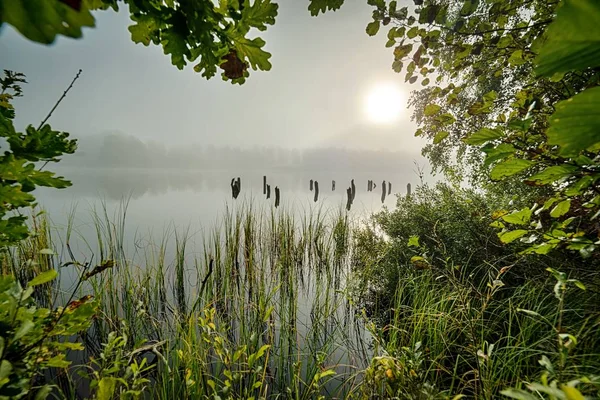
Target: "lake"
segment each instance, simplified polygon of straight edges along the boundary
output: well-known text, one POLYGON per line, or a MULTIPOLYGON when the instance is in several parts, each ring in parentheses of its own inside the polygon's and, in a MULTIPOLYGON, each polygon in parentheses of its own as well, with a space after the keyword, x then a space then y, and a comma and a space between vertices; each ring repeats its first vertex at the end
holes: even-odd
MULTIPOLYGON (((125 225, 128 241, 150 235, 157 238, 169 230, 189 230, 194 235, 202 236, 213 229, 221 220, 227 208, 231 209, 243 203, 252 203, 256 209, 268 210, 274 207, 274 187, 278 186, 281 193, 281 208, 299 215, 318 210, 325 212, 336 212, 345 208, 347 196, 346 192, 352 178, 356 186, 356 195, 350 214, 354 219, 367 217, 384 206, 394 208, 397 194, 405 194, 407 183, 417 184, 416 173, 410 171, 389 173, 380 171, 366 172, 351 171, 343 172, 283 170, 265 172, 223 169, 190 171, 185 170, 133 169, 56 168, 52 170, 71 180, 74 184, 70 188, 59 190, 42 188, 36 191, 40 206, 46 210, 59 234, 64 234, 69 216, 73 217, 74 231, 90 242, 95 236, 91 209, 101 210, 105 205, 109 216, 116 218, 126 209, 125 225), (241 177, 241 193, 237 199, 232 199, 231 178, 241 177), (381 198, 381 184, 383 180, 392 184, 391 195, 387 195, 382 205, 381 198), (318 181, 320 190, 318 202, 314 202, 314 194, 309 187, 311 179, 318 181), (271 198, 267 200, 263 194, 263 174, 271 186, 271 198), (367 191, 367 180, 373 180, 377 186, 372 192, 367 191), (336 180, 336 189, 332 191, 332 180, 336 180)), ((88 259, 87 248, 77 248, 79 255, 88 259)))
MULTIPOLYGON (((249 324, 256 320, 254 308, 257 303, 274 305, 270 323, 261 328, 266 341, 273 344, 273 377, 282 387, 289 384, 288 377, 293 375, 293 357, 304 359, 301 376, 310 376, 310 366, 317 362, 334 364, 337 376, 323 387, 330 393, 338 392, 358 368, 364 368, 371 356, 370 337, 346 290, 350 272, 348 245, 344 244, 338 260, 336 233, 332 226, 325 228, 332 236, 317 238, 321 229, 318 214, 323 221, 347 220, 353 226, 384 207, 394 207, 398 193, 404 195, 414 173, 351 173, 285 170, 267 172, 215 170, 205 171, 64 168, 56 171, 73 181, 73 186, 63 190, 42 189, 37 192, 39 201, 51 220, 53 240, 61 264, 71 259, 95 265, 108 258, 117 259, 115 274, 101 280, 102 290, 96 293, 108 307, 105 312, 124 319, 141 332, 139 338, 152 338, 157 330, 161 339, 183 309, 189 310, 202 297, 201 307, 215 306, 229 323, 232 342, 243 343, 249 324), (233 250, 224 242, 214 245, 216 229, 226 230, 232 225, 225 216, 247 211, 251 206, 264 220, 256 224, 253 255, 248 259, 246 239, 240 239, 240 268, 236 273, 237 255, 234 261, 229 258, 233 250), (278 234, 259 226, 286 215, 295 216, 295 233, 285 233, 283 239, 295 247, 293 260, 281 253, 286 247, 276 243, 278 234), (281 189, 281 205, 274 211, 274 194, 267 200, 263 194, 263 173, 267 178, 273 193, 275 185, 281 189), (356 196, 350 212, 346 212, 347 189, 352 179, 356 184, 356 196), (241 192, 237 199, 232 198, 231 180, 238 177, 241 181, 241 192), (381 187, 383 179, 392 184, 391 194, 381 203, 381 187), (105 242, 122 242, 122 247, 98 246, 98 227, 105 242), (316 202, 310 188, 310 179, 319 181, 320 195, 316 202), (164 287, 154 296, 150 290, 159 280, 164 287), (186 247, 184 261, 177 260, 182 241, 186 247), (235 288, 236 276, 241 276, 242 292, 235 288), (149 329, 157 321, 164 321, 165 327, 149 329), (368 192, 367 180, 373 180, 377 186, 368 192), (215 273, 208 265, 208 259, 215 259, 215 273), (203 281, 210 276, 209 284, 203 294, 203 281), (253 260, 253 272, 249 271, 249 259, 253 260), (158 305, 165 302, 167 309, 162 311, 158 305), (142 315, 152 316, 150 325, 142 315), (145 310, 143 315, 136 311, 140 306, 145 310), (95 221, 93 210, 100 214, 95 221), (332 191, 332 180, 337 182, 332 191)), ((61 268, 60 287, 65 294, 72 291, 79 275, 76 268, 61 268)))

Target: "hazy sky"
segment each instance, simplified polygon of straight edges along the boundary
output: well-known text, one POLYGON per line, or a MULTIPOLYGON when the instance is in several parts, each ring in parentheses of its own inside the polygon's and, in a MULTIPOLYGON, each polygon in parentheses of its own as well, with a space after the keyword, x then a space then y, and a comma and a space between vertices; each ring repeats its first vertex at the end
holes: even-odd
POLYGON ((374 85, 387 82, 399 85, 407 97, 412 87, 403 83, 403 76, 391 71, 392 49, 384 48, 385 36, 368 37, 364 31, 373 10, 364 0, 348 0, 341 10, 316 17, 309 16, 307 0, 281 0, 276 24, 263 33, 273 66, 270 72, 253 72, 243 86, 223 82, 219 75, 208 82, 189 67, 183 71, 177 70, 159 46, 146 47, 132 43, 127 27, 131 24, 127 12, 96 12, 96 29, 85 29, 83 39, 75 40, 61 37, 51 47, 35 44, 23 38, 10 27, 5 26, 0 33, 0 68, 24 72, 29 82, 25 87, 25 97, 16 102, 18 128, 23 128, 28 123, 37 124, 46 114, 79 69, 83 69, 82 76, 50 121, 54 128, 71 132, 80 137, 115 130, 149 140, 178 145, 190 142, 220 145, 306 147, 330 145, 355 147, 403 149, 417 155, 423 143, 413 136, 415 126, 409 120, 410 112, 405 110, 400 120, 390 125, 376 125, 365 118, 365 98, 374 85))

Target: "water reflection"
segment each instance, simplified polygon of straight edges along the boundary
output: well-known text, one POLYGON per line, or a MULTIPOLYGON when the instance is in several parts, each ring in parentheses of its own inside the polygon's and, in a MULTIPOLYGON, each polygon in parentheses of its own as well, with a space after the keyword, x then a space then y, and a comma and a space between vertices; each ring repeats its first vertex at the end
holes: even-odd
MULTIPOLYGON (((200 171, 147 169, 100 169, 84 168, 74 169, 69 168, 55 170, 73 182, 73 186, 66 190, 53 191, 52 196, 100 197, 115 200, 127 197, 138 199, 144 196, 158 196, 173 192, 212 192, 231 198, 231 181, 240 177, 243 183, 242 194, 259 195, 264 192, 264 178, 273 189, 276 185, 284 195, 286 192, 305 193, 313 197, 314 193, 310 194, 313 181, 332 182, 331 187, 326 186, 321 188, 321 195, 335 194, 344 195, 346 186, 350 186, 352 181, 356 182, 356 190, 360 195, 369 192, 369 181, 386 181, 391 186, 394 182, 394 188, 401 188, 415 178, 413 173, 394 172, 390 173, 378 171, 374 172, 355 171, 341 172, 307 171, 266 171, 262 173, 222 170, 204 170, 200 171), (339 183, 337 189, 334 181, 339 183)), ((388 195, 395 193, 390 190, 388 195)))

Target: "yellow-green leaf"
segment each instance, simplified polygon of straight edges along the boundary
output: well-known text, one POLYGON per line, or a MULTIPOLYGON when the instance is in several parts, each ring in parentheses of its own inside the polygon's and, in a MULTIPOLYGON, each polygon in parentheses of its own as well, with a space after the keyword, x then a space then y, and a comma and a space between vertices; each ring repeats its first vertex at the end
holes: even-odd
POLYGON ((529 232, 526 230, 513 230, 515 231, 510 231, 498 233, 498 236, 500 240, 504 243, 509 243, 515 240, 520 238, 529 232))
POLYGON ((441 131, 436 134, 433 140, 434 145, 435 144, 438 144, 444 140, 449 134, 449 132, 445 131, 441 131))
POLYGON ((498 129, 483 128, 478 131, 470 135, 462 141, 470 145, 480 145, 484 144, 489 141, 497 139, 503 136, 503 132, 498 129))
POLYGON ((525 170, 535 164, 533 161, 522 159, 516 158, 512 158, 501 162, 495 165, 490 172, 490 176, 492 180, 499 180, 519 173, 525 170))
POLYGON ((558 218, 564 215, 569 211, 571 203, 571 199, 567 199, 562 201, 555 206, 550 213, 551 217, 556 218, 558 218))
POLYGON ((47 283, 53 280, 57 277, 58 274, 56 270, 52 269, 47 271, 46 271, 38 275, 30 281, 28 282, 28 286, 32 287, 35 286, 47 283))

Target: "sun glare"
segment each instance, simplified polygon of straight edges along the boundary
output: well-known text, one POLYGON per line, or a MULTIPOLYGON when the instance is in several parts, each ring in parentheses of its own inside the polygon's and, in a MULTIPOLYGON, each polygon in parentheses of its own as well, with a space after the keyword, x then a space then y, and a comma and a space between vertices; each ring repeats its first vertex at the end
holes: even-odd
POLYGON ((388 124, 397 121, 401 115, 402 111, 405 106, 405 97, 400 88, 393 84, 389 83, 385 84, 380 84, 371 88, 365 100, 365 109, 366 115, 371 122, 382 124, 388 124))

